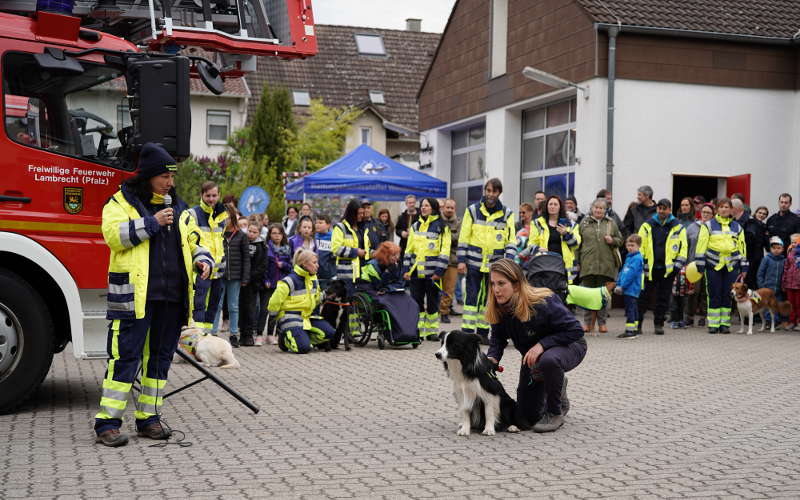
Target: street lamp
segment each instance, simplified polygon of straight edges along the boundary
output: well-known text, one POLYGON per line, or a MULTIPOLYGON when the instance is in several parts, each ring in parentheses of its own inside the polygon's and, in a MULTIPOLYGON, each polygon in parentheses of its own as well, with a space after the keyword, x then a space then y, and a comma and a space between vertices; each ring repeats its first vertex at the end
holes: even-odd
POLYGON ((585 99, 589 98, 589 86, 581 86, 573 82, 569 81, 547 72, 528 66, 526 66, 522 71, 522 73, 525 77, 552 87, 560 89, 572 87, 582 91, 585 99))

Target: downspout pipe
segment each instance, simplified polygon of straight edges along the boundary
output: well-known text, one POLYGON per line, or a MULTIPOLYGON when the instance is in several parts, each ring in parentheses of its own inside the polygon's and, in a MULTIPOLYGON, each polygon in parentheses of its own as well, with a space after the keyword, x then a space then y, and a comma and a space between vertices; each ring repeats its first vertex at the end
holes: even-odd
POLYGON ((608 70, 607 101, 606 166, 606 189, 613 191, 614 163, 614 147, 615 91, 616 69, 616 45, 617 39, 620 29, 616 24, 608 28, 608 70))

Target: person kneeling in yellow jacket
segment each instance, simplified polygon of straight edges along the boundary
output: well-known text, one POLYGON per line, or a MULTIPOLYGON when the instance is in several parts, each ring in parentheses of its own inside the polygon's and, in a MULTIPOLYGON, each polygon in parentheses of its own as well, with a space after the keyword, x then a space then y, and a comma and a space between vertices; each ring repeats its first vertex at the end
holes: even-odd
POLYGON ((268 304, 269 315, 277 317, 278 343, 281 350, 301 354, 309 353, 314 345, 326 344, 326 350, 330 350, 329 341, 335 332, 333 327, 314 313, 321 301, 321 295, 316 274, 318 267, 318 256, 310 250, 299 250, 294 259, 294 270, 290 275, 280 280, 268 304))

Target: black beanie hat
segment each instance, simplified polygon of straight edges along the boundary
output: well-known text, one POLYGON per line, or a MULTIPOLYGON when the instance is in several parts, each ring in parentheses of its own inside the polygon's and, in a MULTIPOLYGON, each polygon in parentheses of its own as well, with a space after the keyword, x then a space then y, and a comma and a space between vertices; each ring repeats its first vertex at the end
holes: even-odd
POLYGON ((167 172, 177 172, 176 160, 159 144, 148 142, 142 146, 139 156, 139 166, 138 175, 145 179, 149 179, 167 172))

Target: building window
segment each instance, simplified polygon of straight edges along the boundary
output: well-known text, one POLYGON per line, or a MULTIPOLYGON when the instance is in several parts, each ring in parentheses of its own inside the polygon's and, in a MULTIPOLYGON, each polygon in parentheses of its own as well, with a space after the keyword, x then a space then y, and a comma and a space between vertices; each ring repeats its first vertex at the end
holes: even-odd
POLYGON ((207 142, 210 144, 226 144, 230 133, 230 124, 231 120, 230 111, 208 110, 207 113, 207 142))
POLYGON ((369 95, 370 101, 374 104, 385 104, 385 97, 383 91, 369 91, 369 95))
POLYGON ((508 0, 492 0, 491 31, 490 78, 500 77, 506 73, 507 53, 508 10, 508 0))
POLYGON ((529 202, 534 199, 534 193, 540 190, 549 195, 559 195, 562 199, 574 194, 576 161, 575 156, 576 132, 576 97, 568 100, 524 111, 523 117, 521 185, 521 200, 529 202))
POLYGON ((115 130, 119 131, 128 126, 132 125, 129 108, 127 101, 123 104, 117 105, 117 129, 115 130))
POLYGON ((481 124, 467 129, 452 132, 451 196, 456 202, 458 207, 464 207, 481 199, 486 176, 485 165, 485 125, 481 124))
POLYGON ((383 40, 381 35, 367 34, 356 34, 355 37, 357 45, 358 51, 360 54, 373 55, 384 55, 386 54, 383 40))
POLYGON ((372 127, 361 127, 360 131, 361 135, 361 144, 370 146, 371 144, 372 127))
POLYGON ((294 105, 299 106, 310 106, 311 102, 310 93, 304 90, 293 90, 292 94, 294 105))

